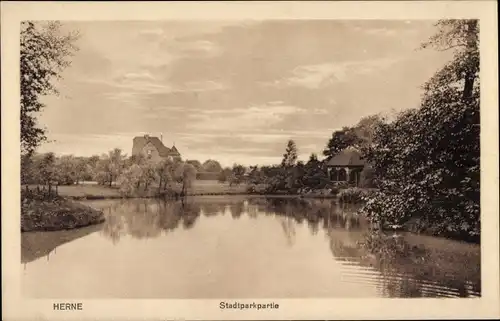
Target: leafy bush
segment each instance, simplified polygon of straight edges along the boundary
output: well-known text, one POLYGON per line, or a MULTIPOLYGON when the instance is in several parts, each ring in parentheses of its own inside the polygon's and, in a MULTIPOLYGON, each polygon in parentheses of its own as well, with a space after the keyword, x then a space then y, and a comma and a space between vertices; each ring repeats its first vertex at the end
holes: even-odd
POLYGON ((247 191, 248 193, 253 194, 264 194, 266 191, 266 186, 262 184, 253 184, 249 186, 248 185, 247 191))
POLYGON ((458 43, 466 48, 457 51, 453 60, 435 75, 424 87, 426 91, 420 108, 406 111, 398 115, 395 121, 379 126, 375 134, 374 142, 365 152, 366 157, 373 166, 380 190, 365 205, 363 211, 374 221, 392 224, 403 224, 417 232, 426 232, 437 235, 479 239, 480 228, 480 145, 479 108, 480 104, 479 83, 479 54, 477 48, 477 21, 440 21, 440 25, 445 31, 438 36, 456 37, 460 39, 444 39, 451 43, 458 43))
POLYGON ((362 202, 366 200, 369 193, 367 190, 361 188, 351 187, 353 188, 348 188, 340 190, 341 191, 337 194, 339 200, 344 203, 358 203, 362 202))

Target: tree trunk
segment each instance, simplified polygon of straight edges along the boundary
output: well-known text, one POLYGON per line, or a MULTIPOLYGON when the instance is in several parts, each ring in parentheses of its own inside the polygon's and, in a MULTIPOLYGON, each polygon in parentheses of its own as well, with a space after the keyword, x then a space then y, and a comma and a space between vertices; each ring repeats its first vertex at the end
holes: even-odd
POLYGON ((471 75, 467 75, 469 76, 466 76, 463 93, 463 99, 467 100, 468 99, 472 97, 474 81, 475 81, 475 76, 471 75))
MULTIPOLYGON (((477 20, 472 20, 467 23, 468 30, 467 31, 467 51, 469 55, 473 52, 477 50, 477 41, 476 37, 477 25, 477 20)), ((473 92, 473 88, 477 70, 470 68, 465 76, 465 81, 463 93, 463 99, 466 100, 472 97, 473 92)))

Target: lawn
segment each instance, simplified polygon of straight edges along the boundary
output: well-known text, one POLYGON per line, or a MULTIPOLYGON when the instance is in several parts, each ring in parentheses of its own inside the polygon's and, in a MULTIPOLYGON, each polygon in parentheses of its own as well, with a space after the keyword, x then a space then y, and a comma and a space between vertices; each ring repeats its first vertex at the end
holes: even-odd
POLYGON ((187 193, 196 195, 203 194, 244 194, 247 190, 247 185, 243 184, 230 186, 229 183, 221 183, 215 180, 196 180, 193 185, 187 193))
MULTIPOLYGON (((82 184, 65 186, 58 186, 58 192, 59 196, 66 197, 85 197, 89 196, 110 197, 121 197, 119 190, 114 186, 112 187, 99 185, 92 182, 87 182, 82 184)), ((36 186, 30 186, 30 189, 36 188, 36 186)))
MULTIPOLYGON (((99 185, 94 182, 85 182, 77 185, 61 186, 58 187, 58 194, 63 197, 82 198, 122 198, 117 186, 107 186, 99 185)), ((227 194, 242 194, 246 192, 247 188, 247 184, 241 184, 237 186, 229 186, 229 183, 220 183, 215 180, 196 180, 188 191, 188 195, 227 194)), ((36 188, 36 186, 30 186, 30 189, 36 188)))

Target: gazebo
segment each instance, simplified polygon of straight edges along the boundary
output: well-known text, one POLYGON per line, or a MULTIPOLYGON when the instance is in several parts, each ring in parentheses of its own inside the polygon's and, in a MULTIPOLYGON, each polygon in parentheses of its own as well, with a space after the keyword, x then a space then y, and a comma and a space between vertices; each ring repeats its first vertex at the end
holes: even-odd
POLYGON ((356 149, 352 147, 348 147, 338 154, 330 159, 326 164, 328 173, 328 177, 333 181, 340 182, 345 182, 358 186, 360 181, 360 175, 366 164, 362 157, 361 153, 356 149))

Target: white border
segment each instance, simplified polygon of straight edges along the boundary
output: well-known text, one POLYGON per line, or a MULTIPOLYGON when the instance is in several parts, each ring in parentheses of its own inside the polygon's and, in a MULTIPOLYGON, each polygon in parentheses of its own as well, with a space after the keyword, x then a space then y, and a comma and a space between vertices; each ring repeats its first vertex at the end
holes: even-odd
POLYGON ((500 317, 499 278, 498 148, 498 98, 497 5, 495 1, 467 1, 357 2, 177 2, 170 3, 132 2, 1 2, 2 112, 2 281, 3 320, 38 319, 63 320, 117 320, 218 319, 222 320, 247 319, 361 319, 416 318, 473 318, 500 317), (171 19, 178 20, 305 19, 440 19, 444 18, 480 18, 481 66, 481 139, 482 299, 320 299, 301 299, 293 300, 273 299, 281 305, 279 310, 219 310, 219 300, 82 300, 85 310, 78 312, 52 311, 53 300, 29 300, 21 297, 19 291, 20 272, 19 183, 19 69, 19 21, 24 20, 155 20, 171 19))

